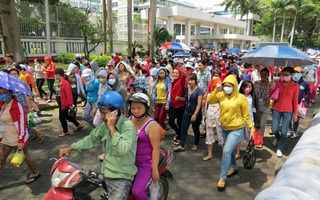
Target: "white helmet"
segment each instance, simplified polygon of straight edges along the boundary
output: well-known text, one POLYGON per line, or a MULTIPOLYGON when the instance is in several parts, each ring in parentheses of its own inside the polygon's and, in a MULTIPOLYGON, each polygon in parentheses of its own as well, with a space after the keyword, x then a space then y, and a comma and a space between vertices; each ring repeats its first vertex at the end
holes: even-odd
POLYGON ((142 93, 136 93, 132 95, 129 99, 129 103, 134 102, 138 102, 147 104, 147 107, 150 107, 150 100, 148 96, 146 94, 142 93))

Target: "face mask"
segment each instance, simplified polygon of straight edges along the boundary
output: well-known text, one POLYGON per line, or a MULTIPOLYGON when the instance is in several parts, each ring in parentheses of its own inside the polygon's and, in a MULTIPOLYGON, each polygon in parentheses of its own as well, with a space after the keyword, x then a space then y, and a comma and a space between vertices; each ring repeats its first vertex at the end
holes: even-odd
POLYGON ((223 91, 227 94, 229 95, 230 94, 233 92, 233 87, 223 87, 223 91))
POLYGON ((144 91, 142 90, 136 90, 136 93, 142 93, 144 91))
POLYGON ((108 82, 109 85, 114 85, 115 83, 115 79, 109 79, 108 82))
POLYGON ((91 77, 84 77, 84 79, 87 83, 88 82, 91 80, 91 77))
POLYGON ((302 75, 302 73, 294 73, 293 78, 293 80, 297 82, 298 81, 301 79, 302 75))
POLYGON ((0 94, 0 101, 2 102, 6 102, 11 100, 12 98, 12 94, 10 93, 6 93, 4 94, 0 94))
POLYGON ((292 76, 291 75, 289 76, 283 76, 284 81, 290 81, 292 76))
POLYGON ((275 81, 279 81, 280 79, 280 77, 273 77, 274 82, 275 81))
POLYGON ((245 88, 244 91, 247 95, 248 94, 252 91, 252 88, 245 88))

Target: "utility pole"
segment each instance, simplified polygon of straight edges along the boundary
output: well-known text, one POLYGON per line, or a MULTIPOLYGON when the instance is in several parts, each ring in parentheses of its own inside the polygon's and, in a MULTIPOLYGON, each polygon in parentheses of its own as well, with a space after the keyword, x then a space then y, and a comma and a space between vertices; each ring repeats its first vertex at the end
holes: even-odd
POLYGON ((49 5, 48 0, 45 0, 45 13, 46 29, 46 54, 49 56, 51 56, 51 40, 50 35, 51 37, 50 31, 51 33, 50 28, 49 11, 49 5))
POLYGON ((103 39, 103 55, 106 55, 107 49, 106 38, 107 40, 106 32, 107 28, 106 30, 106 0, 102 0, 102 23, 103 39))

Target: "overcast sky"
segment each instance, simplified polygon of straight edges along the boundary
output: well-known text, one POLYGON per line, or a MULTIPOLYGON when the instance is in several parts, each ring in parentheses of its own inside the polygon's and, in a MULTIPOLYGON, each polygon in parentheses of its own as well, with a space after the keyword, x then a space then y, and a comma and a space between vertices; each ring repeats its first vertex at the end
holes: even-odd
POLYGON ((181 0, 179 1, 184 1, 192 3, 197 6, 201 5, 202 6, 208 6, 212 5, 210 6, 217 4, 218 4, 223 0, 181 0))

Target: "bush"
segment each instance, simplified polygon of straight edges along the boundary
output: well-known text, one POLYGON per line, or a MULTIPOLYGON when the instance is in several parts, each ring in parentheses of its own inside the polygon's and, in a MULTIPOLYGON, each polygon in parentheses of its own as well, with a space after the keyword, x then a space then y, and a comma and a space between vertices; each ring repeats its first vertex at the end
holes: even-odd
MULTIPOLYGON (((63 53, 58 55, 54 57, 53 56, 53 61, 55 62, 68 64, 73 62, 75 58, 76 53, 63 53)), ((99 67, 103 67, 111 60, 111 56, 101 56, 92 54, 92 55, 89 56, 89 61, 96 60, 98 63, 99 67)), ((82 56, 84 56, 83 54, 82 56)))

